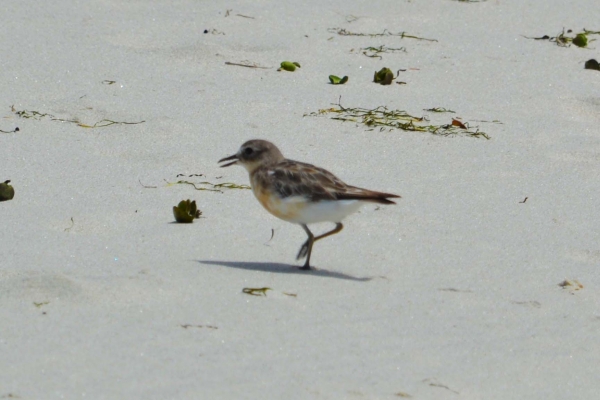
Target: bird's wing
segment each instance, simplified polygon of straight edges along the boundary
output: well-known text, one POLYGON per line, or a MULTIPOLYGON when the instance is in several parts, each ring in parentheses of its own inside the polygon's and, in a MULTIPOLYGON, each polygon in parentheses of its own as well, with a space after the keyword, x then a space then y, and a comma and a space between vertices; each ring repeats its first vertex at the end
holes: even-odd
POLYGON ((393 203, 385 198, 390 197, 400 197, 396 195, 377 192, 348 185, 327 170, 313 165, 291 160, 286 160, 255 172, 262 184, 272 189, 282 198, 301 196, 313 201, 330 200, 356 200, 373 201, 383 203, 393 203))

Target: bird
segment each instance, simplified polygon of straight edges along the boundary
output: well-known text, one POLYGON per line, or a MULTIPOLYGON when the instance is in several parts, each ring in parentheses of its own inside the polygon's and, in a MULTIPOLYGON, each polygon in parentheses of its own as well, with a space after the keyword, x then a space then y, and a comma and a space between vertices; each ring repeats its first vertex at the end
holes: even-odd
POLYGON ((218 163, 228 162, 220 166, 242 165, 248 172, 253 193, 259 202, 269 213, 282 220, 300 225, 309 237, 301 247, 295 259, 307 258, 300 270, 311 270, 310 260, 314 243, 320 240, 340 232, 343 228, 342 219, 355 212, 365 203, 397 204, 389 198, 402 198, 398 195, 370 190, 348 185, 327 170, 310 164, 285 158, 279 149, 271 142, 259 139, 254 139, 245 142, 235 154, 221 159, 218 163), (307 225, 321 222, 334 222, 336 227, 316 237, 307 225))

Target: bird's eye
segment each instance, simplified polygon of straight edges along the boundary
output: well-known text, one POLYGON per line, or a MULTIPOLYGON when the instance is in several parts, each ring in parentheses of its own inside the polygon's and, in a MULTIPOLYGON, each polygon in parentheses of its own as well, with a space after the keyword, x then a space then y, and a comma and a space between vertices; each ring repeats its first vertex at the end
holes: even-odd
POLYGON ((253 149, 251 148, 247 148, 243 151, 244 155, 248 156, 252 154, 253 153, 253 149))

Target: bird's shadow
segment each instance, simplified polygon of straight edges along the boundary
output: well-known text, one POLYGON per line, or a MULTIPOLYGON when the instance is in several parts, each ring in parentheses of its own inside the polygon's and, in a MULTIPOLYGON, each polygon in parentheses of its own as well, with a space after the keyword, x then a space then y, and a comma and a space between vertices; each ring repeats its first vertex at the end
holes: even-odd
POLYGON ((357 277, 339 272, 322 269, 300 270, 297 266, 289 264, 262 262, 248 262, 230 261, 196 260, 200 263, 210 265, 217 265, 246 270, 258 271, 276 273, 307 275, 321 277, 341 279, 362 282, 373 280, 373 277, 357 277))

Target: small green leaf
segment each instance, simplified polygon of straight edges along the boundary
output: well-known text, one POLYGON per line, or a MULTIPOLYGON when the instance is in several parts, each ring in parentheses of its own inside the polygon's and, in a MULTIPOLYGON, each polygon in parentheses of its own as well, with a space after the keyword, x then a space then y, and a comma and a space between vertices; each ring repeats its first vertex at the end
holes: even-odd
POLYGON ((283 69, 284 70, 292 72, 296 70, 296 67, 300 67, 300 65, 299 64, 295 62, 294 62, 285 61, 281 62, 281 67, 278 69, 279 71, 283 69))
POLYGON ((15 193, 14 189, 10 184, 9 186, 10 180, 6 180, 4 183, 0 183, 0 201, 4 201, 11 200, 14 198, 14 193, 15 193))
POLYGON ((330 75, 329 77, 330 83, 335 85, 342 84, 346 83, 348 81, 348 77, 346 76, 342 77, 344 78, 339 78, 339 77, 334 75, 330 75))

